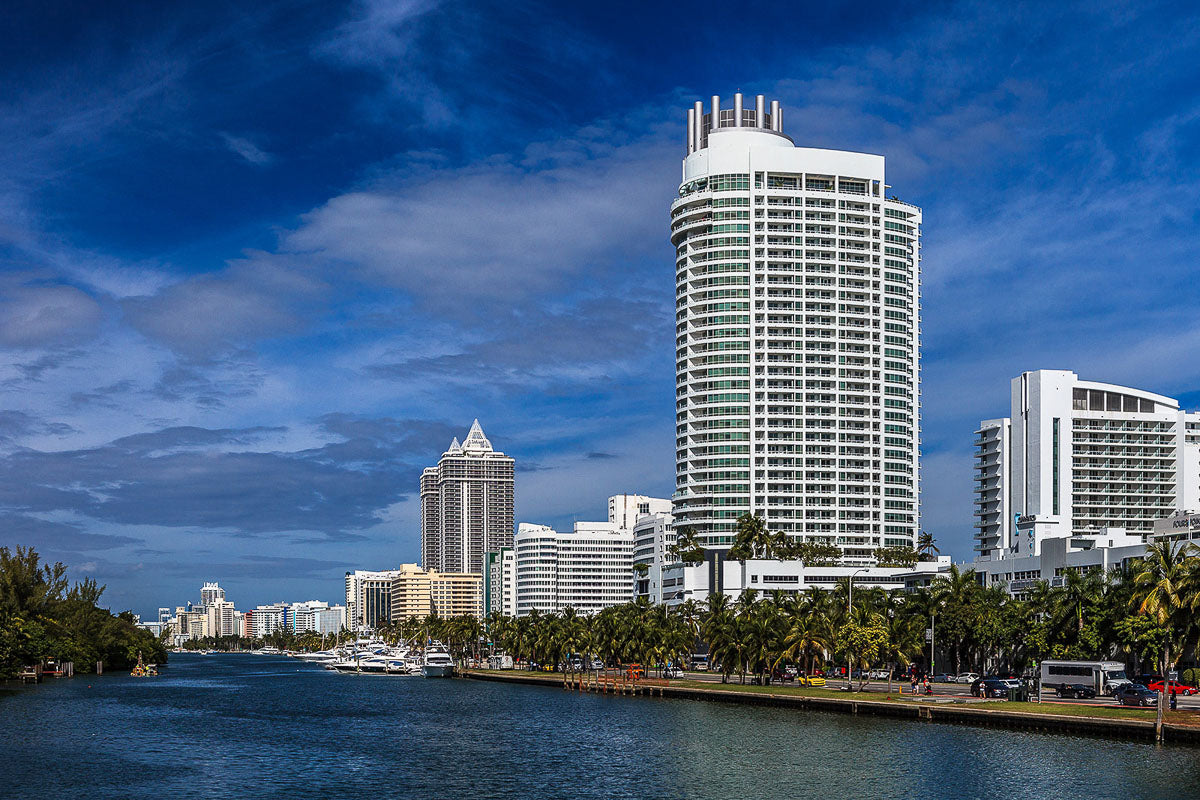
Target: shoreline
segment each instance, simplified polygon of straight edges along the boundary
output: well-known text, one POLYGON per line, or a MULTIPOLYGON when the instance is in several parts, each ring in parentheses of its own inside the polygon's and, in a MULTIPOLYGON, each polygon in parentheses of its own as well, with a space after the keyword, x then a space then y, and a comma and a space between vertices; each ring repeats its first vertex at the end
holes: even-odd
MULTIPOLYGON (((561 672, 540 676, 471 669, 459 673, 469 679, 540 686, 571 691, 585 691, 634 696, 683 699, 887 717, 914 721, 1034 730, 1043 732, 1082 734, 1152 743, 1155 739, 1155 719, 1122 718, 974 707, 965 704, 891 699, 879 700, 807 695, 795 690, 771 692, 771 687, 721 688, 704 688, 661 682, 640 683, 635 685, 616 683, 604 686, 568 684, 561 672)), ((1200 745, 1200 727, 1163 722, 1163 743, 1173 744, 1200 745)))

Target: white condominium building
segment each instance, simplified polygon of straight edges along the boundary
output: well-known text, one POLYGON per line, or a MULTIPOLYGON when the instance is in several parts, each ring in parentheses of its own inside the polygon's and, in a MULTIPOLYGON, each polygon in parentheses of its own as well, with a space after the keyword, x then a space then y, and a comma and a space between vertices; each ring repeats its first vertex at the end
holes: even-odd
POLYGON ((521 523, 515 538, 517 615, 523 616, 534 610, 550 614, 570 607, 580 614, 591 614, 611 606, 629 602, 633 596, 633 533, 613 523, 601 522, 576 522, 571 532, 557 532, 546 526, 521 523))
POLYGON ((425 468, 420 479, 422 542, 422 564, 426 569, 454 573, 466 572, 483 575, 484 554, 512 544, 514 513, 514 460, 501 452, 495 451, 482 430, 476 419, 462 444, 455 438, 436 466, 425 468))
POLYGON ((374 629, 389 622, 391 618, 391 594, 394 571, 373 571, 358 570, 345 573, 345 603, 347 611, 347 625, 351 630, 374 629))
POLYGON ((323 634, 337 634, 346 624, 346 607, 338 605, 331 606, 325 602, 316 600, 291 604, 292 613, 289 626, 297 633, 312 632, 323 634))
POLYGON ((1154 523, 1179 509, 1200 507, 1200 414, 1182 411, 1177 400, 1138 389, 1079 379, 1075 373, 1062 370, 1042 370, 1024 373, 1011 381, 1011 418, 983 421, 975 439, 976 548, 982 557, 996 557, 1006 550, 1023 555, 1038 555, 1043 540, 1094 533, 1101 529, 1120 529, 1143 539, 1154 530, 1154 523))
POLYGON ((748 511, 763 516, 769 528, 799 539, 831 542, 842 548, 846 566, 871 565, 875 548, 915 545, 919 497, 920 209, 889 196, 883 156, 796 146, 783 132, 781 109, 759 96, 747 107, 739 93, 728 108, 715 95, 707 112, 699 101, 688 112, 688 134, 681 186, 671 209, 671 241, 676 250, 677 470, 675 525, 695 528, 705 546, 727 548, 732 542, 737 517, 748 511))
POLYGON ((222 636, 237 636, 241 633, 240 616, 235 609, 235 604, 222 599, 206 604, 203 608, 203 635, 215 637, 222 636))
POLYGON ((676 563, 677 559, 669 553, 677 539, 673 523, 673 516, 668 510, 639 516, 633 528, 634 542, 634 593, 636 598, 645 598, 656 604, 663 603, 663 571, 666 566, 676 563))
POLYGON ((672 503, 670 499, 652 497, 634 494, 620 494, 609 497, 609 505, 608 522, 616 524, 620 529, 633 530, 639 519, 644 516, 652 514, 668 513, 672 512, 672 503))

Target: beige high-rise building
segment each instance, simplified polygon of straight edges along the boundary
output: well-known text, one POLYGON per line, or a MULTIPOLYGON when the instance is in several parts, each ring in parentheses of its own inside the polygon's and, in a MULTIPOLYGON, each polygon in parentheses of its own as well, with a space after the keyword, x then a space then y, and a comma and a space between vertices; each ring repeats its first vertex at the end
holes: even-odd
POLYGON ((417 564, 404 564, 397 570, 392 571, 391 592, 391 618, 393 622, 411 618, 422 618, 432 614, 442 617, 469 616, 482 617, 482 575, 463 573, 444 573, 421 569, 417 564))
POLYGON ((462 444, 455 438, 436 466, 425 468, 420 480, 422 534, 422 567, 441 572, 461 572, 483 575, 485 553, 512 546, 514 515, 514 459, 495 450, 476 419, 462 444))
POLYGON ((445 573, 424 569, 418 564, 402 564, 398 569, 378 571, 355 571, 346 574, 346 611, 349 627, 356 629, 376 629, 384 625, 410 618, 421 618, 433 614, 443 617, 464 616, 483 617, 482 575, 470 573, 445 573))

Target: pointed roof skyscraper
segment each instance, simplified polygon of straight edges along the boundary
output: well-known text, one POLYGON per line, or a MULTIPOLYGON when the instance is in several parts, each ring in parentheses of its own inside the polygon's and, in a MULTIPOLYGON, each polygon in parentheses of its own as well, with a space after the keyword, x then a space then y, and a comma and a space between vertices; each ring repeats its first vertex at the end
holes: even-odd
POLYGON ((493 447, 483 432, 478 419, 475 419, 469 431, 468 435, 462 444, 463 450, 469 452, 493 452, 493 447))
POLYGON ((463 449, 459 442, 458 438, 454 437, 452 443, 446 452, 446 455, 460 455, 463 453, 463 449))

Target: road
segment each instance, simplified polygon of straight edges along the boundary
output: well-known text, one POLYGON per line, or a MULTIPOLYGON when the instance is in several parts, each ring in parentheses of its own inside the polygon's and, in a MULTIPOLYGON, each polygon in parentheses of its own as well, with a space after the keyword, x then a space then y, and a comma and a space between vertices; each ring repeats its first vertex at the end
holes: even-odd
MULTIPOLYGON (((933 698, 955 698, 972 699, 970 684, 945 683, 939 682, 931 685, 933 698)), ((1109 697, 1085 699, 1058 698, 1054 692, 1048 691, 1043 696, 1043 701, 1083 705, 1114 706, 1116 701, 1109 697)), ((1200 694, 1187 697, 1180 695, 1178 699, 1178 709, 1200 710, 1200 694)), ((720 673, 702 672, 685 672, 685 679, 701 681, 720 682, 720 673)), ((883 693, 887 691, 887 681, 869 681, 865 686, 866 690, 883 693)), ((892 682, 892 692, 901 691, 907 695, 910 690, 910 683, 906 682, 892 682)), ((845 679, 829 679, 826 688, 837 689, 845 686, 845 679)), ((793 686, 793 682, 781 684, 782 686, 793 686)), ((734 676, 730 679, 735 682, 738 678, 734 676)), ((853 686, 858 687, 857 679, 853 686)))

